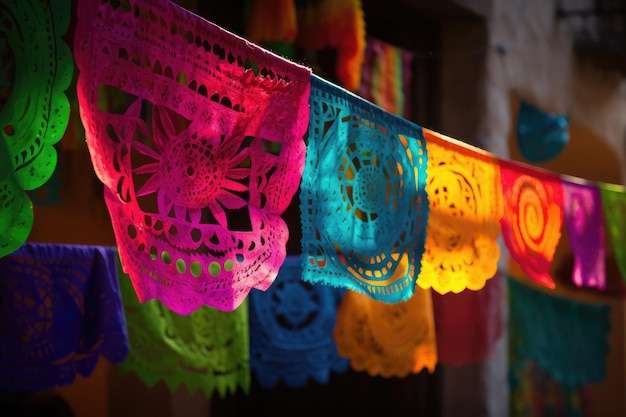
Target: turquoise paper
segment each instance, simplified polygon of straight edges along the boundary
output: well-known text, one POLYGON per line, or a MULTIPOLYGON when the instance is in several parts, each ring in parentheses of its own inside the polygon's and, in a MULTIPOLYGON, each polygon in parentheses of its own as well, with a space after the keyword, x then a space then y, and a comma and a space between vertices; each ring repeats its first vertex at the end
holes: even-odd
MULTIPOLYGON (((527 286, 510 277, 508 281, 509 289, 510 311, 509 324, 511 356, 524 360, 533 360, 557 382, 575 389, 589 383, 599 383, 603 381, 606 373, 605 362, 609 348, 607 339, 611 326, 609 321, 611 306, 607 304, 598 304, 584 303, 557 296, 527 286)), ((513 366, 509 371, 512 378, 517 374, 513 366)))
POLYGON ((569 141, 569 122, 566 116, 551 114, 547 113, 525 101, 521 100, 517 123, 517 138, 521 153, 529 162, 543 162, 554 158, 560 154, 569 141))
POLYGON ((303 276, 304 281, 341 287, 367 294, 377 300, 390 303, 407 300, 413 294, 416 279, 420 272, 429 208, 425 187, 428 158, 421 127, 389 113, 340 88, 313 75, 310 101, 311 112, 308 136, 307 158, 301 186, 301 196, 303 276))

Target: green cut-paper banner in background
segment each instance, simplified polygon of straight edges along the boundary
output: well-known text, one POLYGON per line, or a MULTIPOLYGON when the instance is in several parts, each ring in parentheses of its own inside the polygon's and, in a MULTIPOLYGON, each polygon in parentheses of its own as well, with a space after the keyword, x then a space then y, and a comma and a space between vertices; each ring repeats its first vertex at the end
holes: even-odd
POLYGON ((42 186, 53 174, 57 161, 57 154, 54 146, 63 136, 69 120, 70 108, 65 92, 72 80, 73 62, 70 50, 61 37, 69 26, 70 14, 70 2, 66 0, 37 1, 33 0, 7 0, 0 3, 0 101, 0 205, 0 257, 12 252, 24 243, 32 227, 32 205, 25 192, 42 186))
POLYGON ((22 245, 26 240, 33 224, 33 217, 32 204, 21 188, 13 172, 5 143, 0 140, 0 258, 14 251, 22 245))
POLYGON ((624 215, 626 208, 626 194, 623 186, 601 183, 599 185, 601 194, 606 226, 614 250, 614 254, 623 279, 626 281, 626 218, 624 215))
POLYGON ((169 310, 157 300, 151 300, 144 303, 139 302, 128 275, 123 272, 118 261, 121 290, 129 333, 130 351, 128 357, 119 365, 120 373, 135 372, 150 388, 161 379, 172 392, 184 384, 191 394, 200 389, 209 399, 216 390, 222 398, 229 393, 235 393, 239 387, 245 392, 249 391, 251 377, 249 365, 248 306, 247 300, 232 312, 225 312, 204 305, 187 316, 179 315, 169 310))

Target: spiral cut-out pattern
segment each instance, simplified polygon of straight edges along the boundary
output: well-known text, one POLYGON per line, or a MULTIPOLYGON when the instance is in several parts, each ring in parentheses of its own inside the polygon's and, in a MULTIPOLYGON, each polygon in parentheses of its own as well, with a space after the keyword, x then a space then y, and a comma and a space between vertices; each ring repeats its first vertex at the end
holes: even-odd
POLYGON ((502 210, 501 184, 497 160, 491 156, 470 150, 435 132, 424 130, 428 152, 428 178, 426 187, 430 206, 424 253, 422 260, 422 269, 416 284, 423 288, 430 288, 442 294, 452 291, 458 293, 466 289, 478 290, 484 287, 486 281, 496 274, 500 250, 496 240, 500 233, 500 221, 502 210))
POLYGON ((437 360, 437 350, 431 292, 417 287, 412 297, 407 301, 393 304, 383 303, 358 292, 347 291, 339 307, 334 334, 340 356, 349 358, 351 368, 357 371, 366 371, 370 376, 395 377, 404 377, 412 373, 418 373, 425 368, 433 373, 437 360))
POLYGON ((562 208, 563 202, 561 180, 557 175, 546 172, 535 171, 511 161, 500 160, 504 208, 501 223, 504 241, 512 257, 529 277, 548 288, 555 288, 555 284, 549 272, 550 266, 557 246, 561 237, 561 229, 563 221, 563 213, 562 208))
POLYGON ((70 108, 65 92, 72 79, 73 63, 70 51, 62 37, 68 27, 70 15, 69 2, 62 0, 8 0, 0 2, 0 103, 0 258, 12 252, 25 242, 32 228, 33 220, 32 204, 24 190, 37 190, 53 175, 57 161, 57 154, 54 146, 63 136, 69 120, 70 108))
POLYGON ((75 40, 75 58, 80 71, 77 90, 88 147, 96 173, 105 186, 105 195, 123 265, 142 302, 155 298, 177 313, 188 314, 204 304, 228 312, 237 308, 252 287, 264 290, 270 286, 286 256, 287 226, 281 216, 298 188, 305 161, 304 135, 309 120, 308 96, 311 72, 249 43, 166 0, 137 0, 125 5, 113 0, 94 1, 78 1, 78 22, 75 40))
POLYGON ((322 384, 328 382, 331 372, 342 372, 348 370, 348 360, 339 356, 333 336, 336 319, 337 308, 344 293, 343 289, 322 285, 313 285, 302 280, 302 266, 300 256, 288 256, 285 261, 273 285, 266 292, 252 291, 249 296, 250 316, 250 367, 260 385, 267 388, 274 387, 280 379, 293 388, 299 388, 305 385, 310 378, 322 384))
POLYGON ((338 286, 365 293, 381 301, 396 302, 408 299, 413 292, 416 277, 419 273, 428 212, 428 203, 425 185, 427 153, 420 127, 383 111, 359 98, 314 76, 310 101, 312 111, 309 131, 306 166, 301 186, 301 209, 303 229, 302 247, 303 253, 303 278, 308 281, 338 286))
POLYGON ((564 213, 564 219, 570 244, 574 258, 574 267, 571 280, 579 287, 590 287, 600 289, 606 289, 604 218, 601 196, 597 185, 590 183, 575 183, 564 180, 562 184, 564 201, 563 205, 564 213))

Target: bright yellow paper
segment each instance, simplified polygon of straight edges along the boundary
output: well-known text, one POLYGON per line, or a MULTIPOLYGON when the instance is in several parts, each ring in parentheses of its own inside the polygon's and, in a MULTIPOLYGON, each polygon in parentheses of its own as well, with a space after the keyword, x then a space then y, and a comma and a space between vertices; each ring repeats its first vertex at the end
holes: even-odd
POLYGON ((496 274, 500 252, 497 240, 500 233, 500 220, 502 213, 502 197, 499 167, 494 157, 479 150, 475 151, 464 145, 431 131, 424 129, 429 159, 426 190, 428 194, 430 208, 425 245, 421 270, 417 283, 421 288, 430 288, 442 294, 449 292, 458 293, 466 289, 477 290, 483 288, 487 280, 496 274))

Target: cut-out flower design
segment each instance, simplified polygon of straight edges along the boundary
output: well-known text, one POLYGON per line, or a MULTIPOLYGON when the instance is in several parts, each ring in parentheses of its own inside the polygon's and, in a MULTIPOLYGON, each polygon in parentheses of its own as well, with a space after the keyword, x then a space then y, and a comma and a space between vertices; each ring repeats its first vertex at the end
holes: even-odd
POLYGON ((188 315, 204 304, 227 312, 238 308, 253 287, 264 291, 271 285, 285 257, 289 230, 281 216, 298 188, 305 161, 304 135, 308 124, 308 96, 311 70, 271 55, 167 0, 137 0, 129 7, 119 7, 119 2, 80 0, 77 6, 75 56, 78 69, 77 92, 87 144, 97 176, 105 186, 104 194, 124 271, 129 275, 141 303, 156 298, 177 314, 188 315), (247 62, 258 63, 255 71, 247 62))
MULTIPOLYGON (((139 129, 147 136, 152 138, 152 146, 136 140, 131 143, 132 148, 151 161, 133 168, 133 174, 150 176, 135 192, 137 197, 156 193, 159 213, 174 213, 176 219, 189 219, 193 224, 217 222, 220 226, 227 228, 228 224, 225 210, 235 210, 246 206, 247 201, 236 193, 244 193, 248 191, 247 179, 250 173, 250 168, 245 166, 249 153, 249 147, 240 148, 241 140, 241 131, 236 125, 232 135, 216 135, 208 129, 197 128, 193 124, 178 132, 168 109, 155 105, 152 120, 152 135, 150 135, 145 124, 140 124, 139 129)), ((138 100, 127 109, 127 116, 138 119, 142 101, 138 100)))

